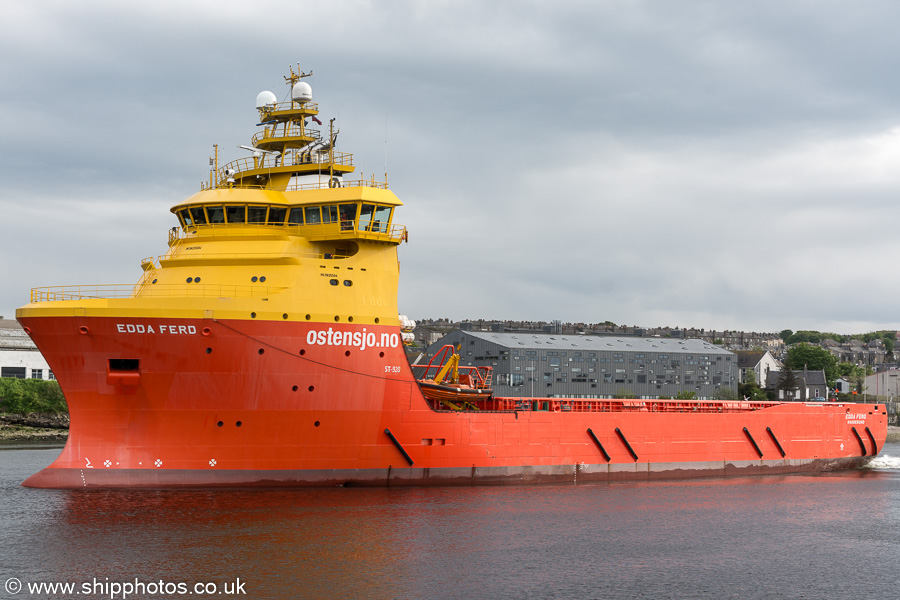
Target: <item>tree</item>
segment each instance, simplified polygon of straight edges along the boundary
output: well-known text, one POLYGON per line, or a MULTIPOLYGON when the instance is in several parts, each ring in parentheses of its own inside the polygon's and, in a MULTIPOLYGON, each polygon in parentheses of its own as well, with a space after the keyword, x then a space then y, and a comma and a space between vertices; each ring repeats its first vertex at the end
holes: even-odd
POLYGON ((856 365, 848 362, 841 362, 836 365, 836 369, 839 377, 845 379, 851 383, 856 391, 862 393, 866 375, 871 373, 871 368, 856 365))
POLYGON ((683 390, 674 396, 674 399, 681 400, 691 400, 696 398, 696 392, 694 391, 683 390))
POLYGON ((752 401, 763 401, 767 400, 765 391, 760 388, 759 387, 755 378, 750 378, 744 383, 738 385, 738 392, 742 398, 746 398, 752 401))
POLYGON ((777 389, 784 392, 784 398, 794 399, 800 386, 800 381, 793 370, 788 367, 781 372, 781 378, 776 388, 777 389))
POLYGON ((806 343, 800 343, 793 346, 788 350, 785 365, 788 369, 802 370, 800 369, 821 370, 825 372, 825 376, 829 386, 838 378, 837 364, 837 360, 829 351, 824 348, 806 343))
POLYGON ((738 397, 735 391, 731 387, 722 386, 717 389, 715 393, 715 398, 719 400, 737 400, 738 397))

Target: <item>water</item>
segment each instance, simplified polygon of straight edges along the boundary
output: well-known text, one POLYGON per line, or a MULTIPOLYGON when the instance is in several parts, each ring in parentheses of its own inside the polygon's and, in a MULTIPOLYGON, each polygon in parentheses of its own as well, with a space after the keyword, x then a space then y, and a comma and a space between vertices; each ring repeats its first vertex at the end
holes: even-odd
POLYGON ((53 460, 59 449, 24 446, 0 448, 0 598, 229 598, 455 598, 465 599, 576 598, 875 598, 897 596, 900 539, 900 445, 888 444, 872 469, 827 475, 697 480, 693 481, 482 488, 162 491, 61 491, 24 489, 18 483, 53 460), (26 586, 42 582, 72 583, 78 593, 37 594, 26 586), (25 587, 14 595, 3 584, 15 576, 25 587), (134 593, 119 584, 146 585, 134 593))

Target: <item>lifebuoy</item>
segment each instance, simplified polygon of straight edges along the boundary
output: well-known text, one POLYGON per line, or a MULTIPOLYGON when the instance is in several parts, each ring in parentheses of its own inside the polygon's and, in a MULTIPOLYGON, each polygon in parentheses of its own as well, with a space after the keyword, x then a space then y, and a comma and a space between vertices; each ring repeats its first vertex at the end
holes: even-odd
POLYGON ((341 182, 337 177, 332 177, 329 182, 329 187, 332 188, 338 188, 342 187, 341 182))

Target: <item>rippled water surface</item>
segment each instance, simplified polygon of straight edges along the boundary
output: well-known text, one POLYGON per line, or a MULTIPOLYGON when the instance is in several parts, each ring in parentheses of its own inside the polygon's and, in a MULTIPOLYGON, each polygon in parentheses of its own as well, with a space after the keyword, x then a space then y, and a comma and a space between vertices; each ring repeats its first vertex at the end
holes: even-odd
POLYGON ((19 482, 52 461, 60 449, 0 446, 0 597, 164 598, 440 598, 892 598, 898 595, 900 546, 900 446, 889 444, 870 469, 828 475, 714 479, 688 481, 484 488, 163 491, 52 491, 20 488, 19 482), (153 593, 153 586, 126 595, 114 584, 184 584, 191 593, 153 593), (36 594, 28 586, 45 582, 73 583, 79 593, 36 594), (17 594, 2 586, 14 578, 23 585, 17 594))

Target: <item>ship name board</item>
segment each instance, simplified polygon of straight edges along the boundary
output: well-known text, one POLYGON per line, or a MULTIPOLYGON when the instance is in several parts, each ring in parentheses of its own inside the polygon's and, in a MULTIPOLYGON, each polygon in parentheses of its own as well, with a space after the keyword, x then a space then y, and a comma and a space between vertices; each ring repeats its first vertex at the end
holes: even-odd
POLYGON ((321 345, 355 347, 362 351, 371 347, 397 348, 401 342, 398 333, 382 333, 378 336, 373 332, 367 332, 365 327, 360 331, 339 331, 330 327, 326 330, 310 330, 307 334, 307 343, 313 345, 321 345))
POLYGON ((850 425, 854 425, 858 424, 862 425, 865 424, 867 416, 865 413, 847 413, 845 416, 846 424, 850 425))
POLYGON ((158 334, 187 335, 193 335, 197 333, 197 328, 193 325, 172 325, 160 324, 155 327, 151 324, 145 325, 142 324, 120 323, 116 325, 118 333, 158 334))

